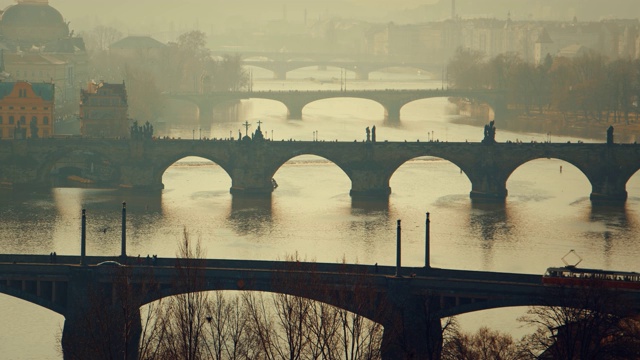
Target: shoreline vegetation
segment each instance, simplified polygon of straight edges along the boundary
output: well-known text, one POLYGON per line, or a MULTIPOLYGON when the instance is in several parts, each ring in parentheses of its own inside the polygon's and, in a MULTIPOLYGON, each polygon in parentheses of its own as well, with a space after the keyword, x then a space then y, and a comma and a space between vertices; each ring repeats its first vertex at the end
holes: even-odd
MULTIPOLYGON (((630 114, 628 124, 623 118, 615 122, 612 115, 609 120, 600 121, 593 119, 587 119, 582 116, 574 114, 569 115, 558 111, 548 110, 542 112, 532 111, 527 115, 523 111, 516 109, 509 109, 509 116, 496 120, 496 127, 503 130, 544 134, 549 134, 553 136, 566 136, 606 142, 606 132, 609 125, 614 127, 616 143, 634 143, 640 140, 640 121, 635 114, 630 114)), ((452 103, 458 106, 458 114, 462 116, 452 120, 453 123, 482 127, 493 119, 493 112, 487 104, 474 104, 462 99, 449 99, 452 103)))

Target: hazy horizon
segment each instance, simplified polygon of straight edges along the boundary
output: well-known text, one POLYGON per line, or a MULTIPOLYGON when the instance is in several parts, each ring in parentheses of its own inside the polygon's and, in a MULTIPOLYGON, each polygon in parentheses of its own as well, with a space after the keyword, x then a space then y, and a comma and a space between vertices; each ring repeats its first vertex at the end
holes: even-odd
MULTIPOLYGON (((137 0, 133 2, 122 0, 85 0, 81 2, 69 0, 49 0, 50 5, 58 10, 76 33, 90 30, 99 24, 116 27, 125 35, 151 35, 166 41, 170 35, 196 29, 212 34, 221 33, 234 29, 244 29, 271 22, 284 21, 294 24, 312 23, 319 20, 336 18, 374 22, 418 23, 443 20, 451 17, 452 0, 398 0, 391 2, 384 0, 325 0, 321 2, 310 0, 237 0, 232 2, 224 0, 184 0, 179 3, 160 2, 156 0, 137 0)), ((456 14, 463 18, 490 18, 505 19, 510 15, 513 20, 544 20, 571 21, 575 15, 579 21, 596 21, 609 18, 639 18, 640 8, 635 0, 567 0, 560 3, 550 0, 456 0, 456 14)), ((12 0, 1 0, 0 9, 16 3, 12 0)))

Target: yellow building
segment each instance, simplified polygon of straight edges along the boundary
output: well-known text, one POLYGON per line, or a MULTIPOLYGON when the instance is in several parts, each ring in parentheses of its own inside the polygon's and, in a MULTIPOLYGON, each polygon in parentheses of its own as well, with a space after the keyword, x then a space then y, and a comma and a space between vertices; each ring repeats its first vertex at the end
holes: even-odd
POLYGON ((20 81, 16 82, 0 82, 0 139, 29 138, 46 138, 54 135, 54 109, 55 95, 54 84, 50 83, 37 83, 33 84, 25 81, 20 81))

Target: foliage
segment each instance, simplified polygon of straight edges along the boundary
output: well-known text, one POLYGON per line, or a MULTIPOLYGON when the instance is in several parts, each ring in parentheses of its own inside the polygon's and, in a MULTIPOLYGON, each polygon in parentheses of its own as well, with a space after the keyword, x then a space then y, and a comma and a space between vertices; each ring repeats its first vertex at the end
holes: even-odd
POLYGON ((459 48, 448 65, 448 78, 450 86, 460 89, 484 89, 505 90, 511 108, 521 109, 526 115, 536 110, 540 113, 547 111, 555 111, 565 114, 565 118, 572 118, 591 121, 619 123, 623 121, 628 124, 640 118, 640 60, 618 59, 611 61, 601 54, 591 51, 572 58, 547 56, 541 64, 537 65, 525 62, 515 54, 502 54, 485 61, 484 56, 478 51, 459 48))

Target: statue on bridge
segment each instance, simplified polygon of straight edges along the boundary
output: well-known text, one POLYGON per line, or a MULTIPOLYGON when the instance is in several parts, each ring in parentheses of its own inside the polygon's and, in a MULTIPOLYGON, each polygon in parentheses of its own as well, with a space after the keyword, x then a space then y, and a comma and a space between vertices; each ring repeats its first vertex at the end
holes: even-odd
POLYGON ((371 130, 371 140, 372 142, 376 142, 376 126, 374 125, 371 130))
POLYGON ((492 144, 496 143, 495 138, 495 133, 496 129, 494 125, 494 121, 489 122, 491 123, 485 125, 484 128, 484 137, 482 141, 483 144, 492 144))
POLYGON ((261 130, 261 125, 258 125, 258 126, 252 138, 253 141, 264 141, 264 136, 261 130))
POLYGON ((366 142, 370 142, 371 140, 370 136, 371 134, 370 128, 368 127, 366 127, 366 142))
POLYGON ((614 142, 614 137, 613 135, 614 129, 612 125, 607 129, 607 145, 612 145, 614 142))
POLYGON ((133 123, 130 129, 130 135, 132 140, 136 140, 151 139, 153 136, 153 125, 147 121, 144 126, 138 126, 137 120, 133 122, 133 123))

